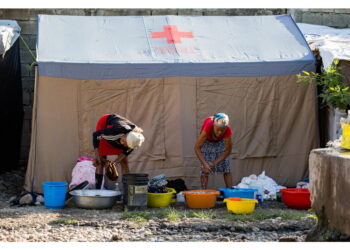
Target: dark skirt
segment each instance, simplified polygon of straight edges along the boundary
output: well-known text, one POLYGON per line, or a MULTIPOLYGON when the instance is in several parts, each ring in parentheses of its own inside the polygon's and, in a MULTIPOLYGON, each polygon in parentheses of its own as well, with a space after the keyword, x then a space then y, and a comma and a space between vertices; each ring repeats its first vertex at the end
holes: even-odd
MULTIPOLYGON (((225 145, 225 141, 224 139, 217 142, 211 142, 207 140, 205 142, 201 148, 201 151, 205 161, 208 162, 213 162, 217 159, 226 151, 225 145)), ((211 168, 213 172, 213 174, 220 173, 230 173, 231 171, 231 160, 230 156, 229 156, 225 158, 225 159, 215 166, 211 168)), ((203 172, 203 168, 201 168, 200 174, 203 176, 209 175, 203 172)))

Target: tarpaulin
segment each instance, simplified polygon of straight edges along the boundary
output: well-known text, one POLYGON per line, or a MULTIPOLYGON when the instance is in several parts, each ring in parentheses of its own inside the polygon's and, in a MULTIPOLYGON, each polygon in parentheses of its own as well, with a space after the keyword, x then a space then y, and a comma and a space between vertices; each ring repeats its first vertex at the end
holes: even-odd
POLYGON ((19 46, 19 40, 17 40, 4 56, 0 56, 0 115, 1 119, 0 128, 0 137, 3 142, 3 146, 0 154, 2 159, 2 163, 0 167, 0 171, 7 171, 18 168, 19 164, 21 144, 22 127, 23 119, 23 106, 22 89, 21 72, 19 46))
POLYGON ((259 76, 267 76, 296 74, 303 70, 312 71, 314 58, 303 37, 290 15, 272 16, 224 16, 220 17, 204 16, 130 16, 124 17, 86 16, 61 16, 39 15, 38 20, 38 53, 39 75, 46 76, 79 79, 116 79, 139 78, 157 78, 183 76, 204 77, 259 76))

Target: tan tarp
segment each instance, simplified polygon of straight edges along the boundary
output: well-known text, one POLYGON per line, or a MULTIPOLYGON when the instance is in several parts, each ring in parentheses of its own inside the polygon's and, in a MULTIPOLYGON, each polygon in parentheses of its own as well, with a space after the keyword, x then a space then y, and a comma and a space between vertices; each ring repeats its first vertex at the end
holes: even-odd
MULTIPOLYGON (((199 164, 193 149, 203 119, 217 112, 228 113, 233 131, 232 171, 235 185, 244 177, 253 173, 259 174, 264 170, 281 185, 295 186, 296 182, 307 175, 309 150, 318 147, 316 118, 315 87, 296 84, 295 75, 273 77, 224 77, 216 78, 176 77, 156 79, 83 80, 43 77, 38 78, 35 94, 36 104, 33 113, 33 132, 30 155, 25 183, 25 188, 30 191, 32 183, 35 191, 40 192, 42 181, 70 181, 70 174, 78 156, 93 156, 92 133, 100 116, 109 113, 117 113, 128 118, 143 129, 146 140, 143 146, 130 155, 129 159, 131 172, 142 172, 149 173, 150 177, 160 174, 173 178, 184 178, 189 188, 199 188, 199 164)), ((223 177, 218 175, 210 178, 209 188, 223 187, 223 177)))
POLYGON ((350 188, 350 155, 347 153, 340 153, 333 149, 318 149, 312 151, 309 158, 310 172, 310 188, 312 207, 319 219, 319 223, 324 227, 342 232, 342 233, 350 235, 350 199, 348 199, 348 195, 350 188))

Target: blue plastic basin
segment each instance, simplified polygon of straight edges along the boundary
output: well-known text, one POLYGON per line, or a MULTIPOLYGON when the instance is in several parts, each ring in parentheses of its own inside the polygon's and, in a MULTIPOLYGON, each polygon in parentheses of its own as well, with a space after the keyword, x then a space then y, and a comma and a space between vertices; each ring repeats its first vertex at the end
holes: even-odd
POLYGON ((233 197, 242 198, 255 199, 255 193, 259 191, 256 189, 247 189, 243 188, 239 189, 226 188, 222 188, 218 190, 221 191, 224 197, 224 198, 228 198, 233 197))
POLYGON ((47 208, 52 209, 59 209, 64 207, 66 196, 67 183, 65 182, 44 182, 42 184, 44 192, 44 203, 47 208))

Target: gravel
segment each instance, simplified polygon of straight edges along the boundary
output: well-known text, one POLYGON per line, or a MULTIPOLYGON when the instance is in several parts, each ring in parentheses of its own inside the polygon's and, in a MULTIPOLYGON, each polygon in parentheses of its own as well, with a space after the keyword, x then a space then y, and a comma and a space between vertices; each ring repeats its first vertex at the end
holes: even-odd
MULTIPOLYGON (((121 219, 123 212, 122 205, 117 204, 110 210, 93 210, 81 209, 70 206, 57 210, 51 210, 41 206, 11 207, 7 206, 0 209, 0 241, 41 242, 107 242, 118 241, 179 242, 212 241, 217 242, 253 241, 304 241, 308 231, 316 224, 314 219, 305 217, 295 220, 268 219, 254 222, 218 219, 184 218, 173 222, 166 219, 154 219, 146 221, 134 221, 121 219)), ((227 212, 225 208, 216 208, 222 212, 227 212)))
MULTIPOLYGON (((21 193, 21 188, 23 181, 23 175, 6 173, 0 176, 0 241, 7 242, 127 242, 141 241, 152 242, 197 242, 201 241, 218 242, 232 242, 253 241, 257 242, 304 241, 308 232, 317 224, 313 218, 303 217, 299 219, 287 220, 278 218, 249 221, 218 218, 183 218, 173 221, 167 219, 153 218, 146 221, 135 221, 122 219, 124 212, 121 204, 116 204, 112 209, 104 210, 77 209, 71 201, 64 209, 51 210, 42 205, 36 206, 10 206, 9 202, 10 198, 21 193)), ((266 201, 255 210, 261 212, 277 209, 289 211, 282 203, 274 201, 266 201)), ((223 203, 219 203, 214 211, 218 215, 228 215, 227 209, 223 203)), ((185 206, 177 204, 175 208, 182 211, 196 211, 194 210, 187 210, 185 206)))

